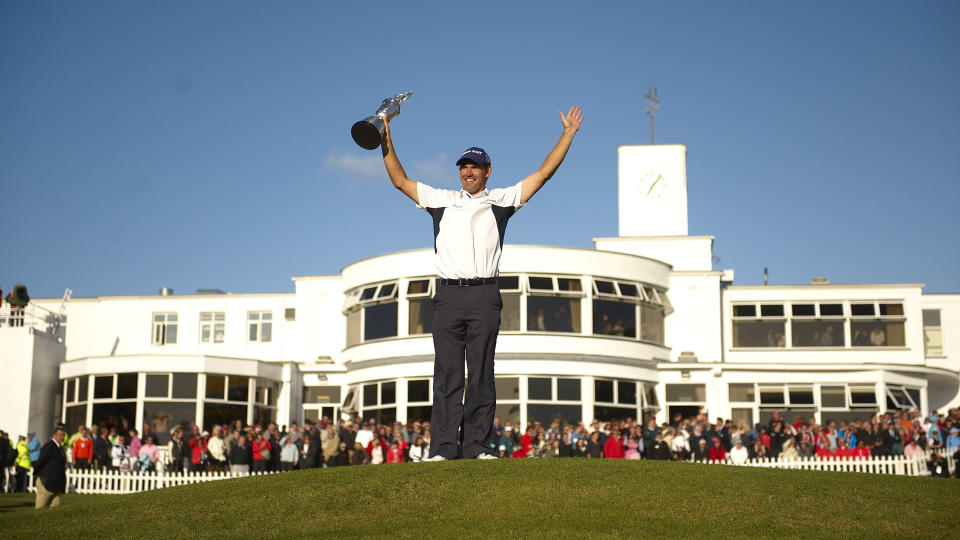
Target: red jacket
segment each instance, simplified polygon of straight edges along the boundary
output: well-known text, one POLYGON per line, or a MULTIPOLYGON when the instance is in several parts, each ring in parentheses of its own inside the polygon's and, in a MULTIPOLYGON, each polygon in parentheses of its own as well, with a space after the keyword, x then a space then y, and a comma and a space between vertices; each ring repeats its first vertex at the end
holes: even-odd
POLYGON ((252 446, 253 461, 265 461, 261 454, 261 450, 271 450, 271 445, 269 441, 265 438, 257 440, 254 440, 252 446))
POLYGON ((382 447, 383 454, 386 458, 389 448, 384 439, 380 437, 378 437, 370 441, 365 451, 368 456, 372 457, 372 449, 374 448, 374 444, 378 444, 382 447))
POLYGON ((201 437, 194 437, 189 442, 192 452, 191 463, 198 466, 201 462, 202 455, 206 448, 206 441, 201 437))
POLYGON ((621 459, 625 457, 625 451, 623 443, 623 438, 615 439, 612 435, 607 438, 604 447, 604 458, 621 459))
POLYGON ((74 441, 73 454, 74 459, 91 459, 93 454, 93 440, 88 437, 83 437, 74 441))
POLYGON ((387 451, 385 459, 386 463, 400 463, 404 462, 403 451, 398 448, 392 448, 387 451))
POLYGON ((722 446, 712 446, 709 451, 711 461, 723 461, 726 457, 726 449, 722 446))

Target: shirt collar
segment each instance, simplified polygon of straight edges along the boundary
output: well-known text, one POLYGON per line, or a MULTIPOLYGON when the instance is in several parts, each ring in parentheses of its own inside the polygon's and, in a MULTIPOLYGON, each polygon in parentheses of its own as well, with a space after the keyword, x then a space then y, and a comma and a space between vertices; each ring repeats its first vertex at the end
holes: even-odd
POLYGON ((482 196, 487 196, 489 193, 489 189, 485 188, 479 191, 475 196, 471 196, 465 189, 461 188, 460 195, 461 199, 474 199, 478 198, 482 196))

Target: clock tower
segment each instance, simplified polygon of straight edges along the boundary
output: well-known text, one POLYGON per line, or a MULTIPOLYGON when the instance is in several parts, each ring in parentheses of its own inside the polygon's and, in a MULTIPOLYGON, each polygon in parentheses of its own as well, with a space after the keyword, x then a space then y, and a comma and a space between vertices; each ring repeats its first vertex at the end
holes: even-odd
POLYGON ((684 236, 688 235, 686 167, 686 146, 681 144, 622 146, 618 147, 619 205, 619 237, 644 236, 684 236))

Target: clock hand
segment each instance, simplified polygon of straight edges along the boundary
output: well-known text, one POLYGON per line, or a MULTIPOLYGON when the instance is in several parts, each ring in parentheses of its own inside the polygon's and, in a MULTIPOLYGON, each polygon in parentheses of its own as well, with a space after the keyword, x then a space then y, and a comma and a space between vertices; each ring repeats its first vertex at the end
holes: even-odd
POLYGON ((653 182, 647 192, 646 196, 649 196, 656 184, 662 179, 662 175, 658 175, 657 179, 653 182))

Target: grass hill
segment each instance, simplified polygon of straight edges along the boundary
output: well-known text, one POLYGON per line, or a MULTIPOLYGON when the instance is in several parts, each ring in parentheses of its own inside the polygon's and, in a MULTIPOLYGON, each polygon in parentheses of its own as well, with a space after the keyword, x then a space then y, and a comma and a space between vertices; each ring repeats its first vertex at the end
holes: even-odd
POLYGON ((0 494, 0 534, 6 538, 87 537, 259 537, 466 537, 508 539, 535 537, 730 537, 755 536, 960 537, 960 525, 955 514, 960 505, 960 482, 956 480, 843 473, 762 469, 666 462, 572 459, 509 459, 494 461, 473 461, 348 467, 227 480, 128 495, 68 495, 59 509, 33 511, 31 496, 0 494))

